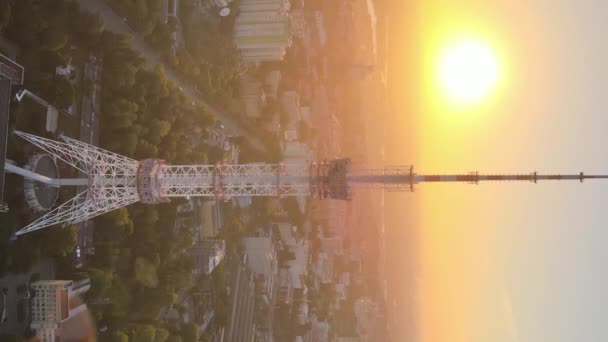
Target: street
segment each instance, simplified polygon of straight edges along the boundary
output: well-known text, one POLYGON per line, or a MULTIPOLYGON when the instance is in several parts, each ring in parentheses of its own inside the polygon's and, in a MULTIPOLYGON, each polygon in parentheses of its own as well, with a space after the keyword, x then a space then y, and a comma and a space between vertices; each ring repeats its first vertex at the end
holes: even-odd
MULTIPOLYGON (((132 44, 132 48, 140 53, 145 59, 148 67, 151 68, 158 64, 162 64, 159 53, 146 44, 142 35, 133 31, 123 18, 114 12, 104 0, 79 0, 81 7, 93 13, 98 13, 103 17, 105 25, 105 29, 117 33, 130 35, 133 37, 132 44)), ((166 65, 164 65, 167 78, 176 83, 188 98, 202 106, 217 119, 222 121, 225 126, 238 135, 244 136, 254 148, 263 151, 267 150, 265 146, 259 138, 247 130, 245 126, 225 113, 222 112, 212 106, 201 97, 198 94, 194 87, 178 77, 174 71, 166 65)))
MULTIPOLYGON (((80 119, 80 135, 79 140, 95 146, 99 146, 100 127, 99 112, 100 114, 101 88, 101 80, 102 64, 95 56, 91 55, 85 66, 83 78, 86 82, 90 82, 92 87, 91 94, 85 94, 82 99, 80 119)), ((83 255, 89 254, 90 248, 93 244, 94 234, 94 224, 93 220, 87 220, 78 224, 78 246, 81 248, 83 255)), ((84 186, 77 191, 80 192, 85 191, 84 186)), ((80 177, 88 177, 84 173, 80 177)))

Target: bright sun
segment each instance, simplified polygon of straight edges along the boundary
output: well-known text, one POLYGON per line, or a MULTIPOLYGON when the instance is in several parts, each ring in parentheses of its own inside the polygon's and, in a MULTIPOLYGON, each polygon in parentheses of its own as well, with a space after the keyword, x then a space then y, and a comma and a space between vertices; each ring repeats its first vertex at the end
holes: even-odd
POLYGON ((459 103, 471 103, 480 101, 485 97, 496 84, 499 76, 498 63, 497 59, 490 47, 482 42, 471 40, 462 40, 448 46, 440 54, 438 74, 440 83, 443 90, 448 98, 459 103))

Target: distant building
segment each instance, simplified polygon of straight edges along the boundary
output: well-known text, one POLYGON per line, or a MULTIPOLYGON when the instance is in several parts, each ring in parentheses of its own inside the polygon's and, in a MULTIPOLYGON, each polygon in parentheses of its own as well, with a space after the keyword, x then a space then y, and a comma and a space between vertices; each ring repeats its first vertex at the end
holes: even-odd
POLYGON ((277 297, 277 303, 284 304, 291 304, 293 300, 293 296, 292 275, 288 268, 282 268, 279 272, 278 277, 279 287, 277 297))
POLYGON ((224 260, 226 253, 226 245, 224 240, 202 240, 193 247, 190 252, 194 259, 194 265, 193 274, 211 274, 216 267, 224 260))
POLYGON ((248 74, 245 74, 240 81, 241 96, 245 107, 245 117, 252 119, 258 119, 261 115, 261 111, 262 107, 265 103, 265 97, 262 88, 262 83, 254 77, 248 74))
POLYGON ((284 133, 284 137, 285 141, 290 142, 298 141, 299 137, 298 124, 293 122, 290 122, 285 128, 284 133))
POLYGON ((282 78, 281 72, 277 70, 274 70, 267 73, 264 80, 264 89, 266 96, 270 98, 277 99, 279 86, 282 78))
POLYGON ((179 4, 179 0, 161 0, 160 22, 165 24, 168 22, 168 18, 171 17, 176 17, 178 16, 179 4))
POLYGON ((61 65, 56 67, 56 75, 65 77, 66 79, 70 80, 70 81, 74 79, 73 73, 77 70, 74 66, 70 64, 65 64, 67 65, 61 65))
POLYGON ((302 279, 308 274, 309 250, 309 244, 307 240, 296 240, 294 233, 295 227, 288 223, 281 223, 276 225, 280 240, 284 249, 288 250, 293 253, 294 258, 287 262, 286 268, 289 272, 290 276, 289 278, 292 289, 302 289, 304 286, 302 279))
POLYGON ((268 131, 277 134, 281 132, 281 127, 279 115, 278 113, 274 113, 272 119, 268 122, 264 122, 263 124, 263 128, 268 131))
POLYGON ((233 0, 206 0, 206 4, 210 5, 211 6, 223 8, 228 6, 229 4, 233 2, 233 0))
POLYGON ((215 237, 219 232, 222 225, 222 215, 221 208, 215 200, 198 200, 199 204, 198 209, 198 239, 207 239, 215 237))
POLYGON ((277 223, 276 226, 277 231, 281 240, 283 244, 289 247, 297 246, 297 242, 294 235, 294 231, 295 227, 292 224, 288 223, 277 223))
POLYGON ((252 203, 252 197, 250 196, 240 196, 232 198, 232 201, 233 205, 237 206, 240 208, 247 208, 251 207, 252 203))
POLYGON ((52 342, 61 340, 59 329, 64 322, 76 315, 87 310, 86 305, 79 300, 78 296, 89 290, 91 281, 87 280, 79 282, 75 282, 66 280, 45 280, 37 281, 31 284, 31 288, 35 293, 31 300, 31 322, 30 327, 35 330, 43 342, 52 342))
POLYGON ((326 253, 328 254, 339 255, 343 254, 343 249, 342 238, 338 237, 325 237, 321 239, 321 250, 326 253))
POLYGON ((283 154, 285 163, 294 163, 298 162, 305 163, 312 161, 313 153, 309 146, 305 144, 298 142, 287 142, 284 149, 283 154))
POLYGON ((318 37, 319 42, 322 47, 326 45, 327 40, 327 36, 326 27, 324 22, 324 18, 323 14, 319 11, 318 11, 314 13, 316 28, 317 29, 318 37))
POLYGON ((330 328, 328 323, 324 321, 318 321, 314 318, 311 323, 311 337, 312 341, 319 342, 325 342, 329 340, 329 332, 330 328))
POLYGON ((284 58, 287 47, 291 46, 291 36, 289 20, 286 5, 289 1, 281 0, 243 0, 240 5, 240 13, 235 20, 234 31, 234 40, 237 47, 240 51, 243 59, 246 62, 255 64, 266 61, 280 61, 284 58))
POLYGON ((307 22, 305 16, 304 11, 301 7, 300 9, 292 10, 290 13, 291 23, 291 27, 293 35, 301 39, 305 39, 307 34, 308 30, 307 22))
POLYGON ((225 330, 225 335, 223 341, 228 342, 232 342, 251 341, 255 330, 255 325, 253 321, 255 302, 254 298, 255 290, 255 285, 253 275, 248 269, 246 262, 247 256, 243 261, 239 263, 231 279, 231 289, 230 293, 231 301, 229 315, 229 322, 225 330))
POLYGON ((316 278, 320 284, 328 284, 332 282, 334 277, 334 262, 333 264, 334 258, 324 252, 320 252, 315 265, 314 266, 314 271, 316 278))
POLYGON ((361 342, 361 339, 358 337, 338 337, 333 341, 338 342, 361 342))
POLYGON ((289 0, 242 0, 239 6, 241 13, 283 13, 283 14, 288 12, 291 6, 289 0))
POLYGON ((310 107, 308 106, 301 106, 300 109, 301 120, 302 120, 310 127, 315 127, 313 126, 312 115, 312 111, 310 107))
POLYGON ((243 239, 243 243, 247 260, 247 265, 250 271, 254 273, 257 294, 261 296, 265 303, 269 304, 274 294, 275 281, 278 273, 278 266, 277 251, 271 237, 248 237, 243 239))
POLYGON ((280 95, 280 100, 282 109, 286 112, 289 118, 289 123, 297 124, 301 120, 300 103, 300 98, 299 94, 295 91, 285 91, 280 95))

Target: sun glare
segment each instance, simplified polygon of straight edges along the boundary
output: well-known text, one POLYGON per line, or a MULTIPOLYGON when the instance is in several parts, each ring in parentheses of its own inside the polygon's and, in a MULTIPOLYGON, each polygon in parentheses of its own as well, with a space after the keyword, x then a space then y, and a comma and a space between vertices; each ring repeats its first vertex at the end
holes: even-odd
POLYGON ((499 76, 499 70, 497 58, 489 46, 481 42, 473 40, 466 40, 457 42, 447 46, 442 52, 440 56, 438 70, 439 82, 443 91, 445 96, 452 101, 464 104, 476 103, 485 98, 496 84, 499 76))

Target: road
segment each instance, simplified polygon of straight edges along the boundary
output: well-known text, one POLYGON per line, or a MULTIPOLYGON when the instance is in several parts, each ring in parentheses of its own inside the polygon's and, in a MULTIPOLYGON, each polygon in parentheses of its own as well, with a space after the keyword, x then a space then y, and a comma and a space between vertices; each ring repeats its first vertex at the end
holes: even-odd
MULTIPOLYGON (((91 93, 83 95, 81 108, 80 121, 80 140, 94 146, 99 146, 100 120, 99 121, 101 93, 101 81, 102 63, 95 56, 91 55, 84 68, 84 79, 90 83, 92 87, 91 93)), ((94 220, 86 220, 78 224, 78 245, 81 249, 81 257, 88 255, 90 251, 89 247, 93 247, 94 231, 94 220)), ((79 187, 78 193, 84 191, 86 187, 79 187)), ((87 177, 87 175, 81 173, 81 177, 87 177)))
MULTIPOLYGON (((133 36, 132 44, 132 48, 140 53, 145 59, 148 67, 151 68, 158 64, 163 64, 160 57, 160 54, 147 44, 146 44, 142 35, 137 33, 126 23, 125 19, 116 14, 103 0, 79 0, 81 8, 85 9, 93 13, 98 13, 103 17, 105 25, 105 29, 115 33, 126 34, 133 36)), ((237 135, 245 137, 254 148, 262 151, 266 151, 266 147, 260 139, 251 132, 247 130, 245 126, 225 113, 213 107, 199 95, 192 85, 182 79, 168 66, 164 65, 166 76, 177 84, 186 96, 192 101, 196 102, 217 118, 222 121, 226 128, 237 135)))

